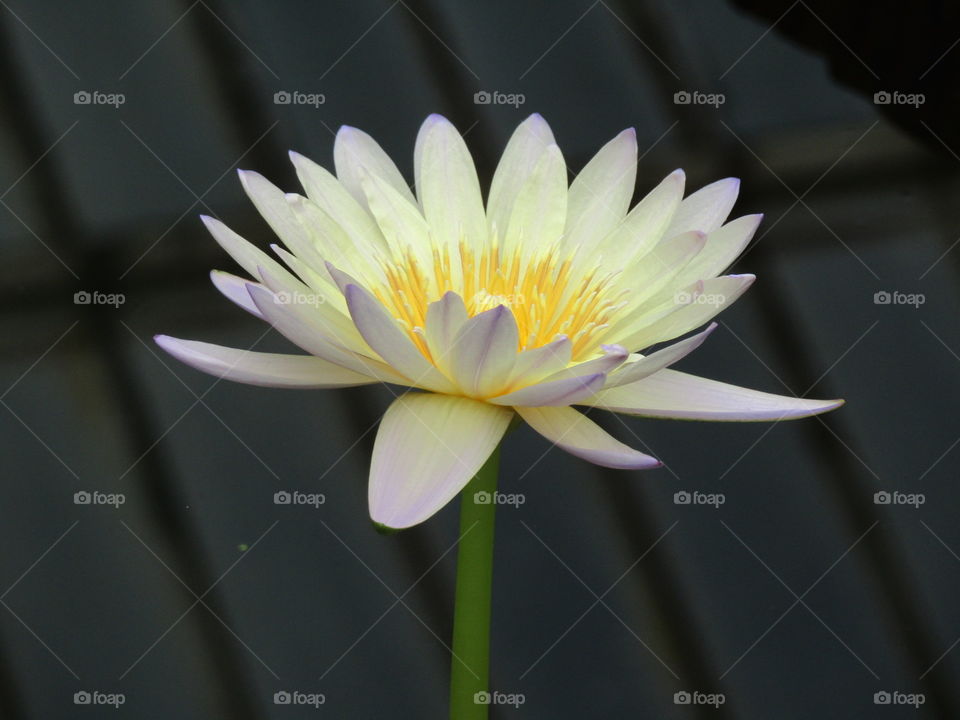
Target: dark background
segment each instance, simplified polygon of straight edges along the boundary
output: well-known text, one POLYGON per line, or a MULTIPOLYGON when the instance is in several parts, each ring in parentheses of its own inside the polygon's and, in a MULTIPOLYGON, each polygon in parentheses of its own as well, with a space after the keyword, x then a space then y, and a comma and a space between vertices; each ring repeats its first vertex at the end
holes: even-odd
POLYGON ((211 213, 263 247, 271 238, 234 177, 236 167, 259 170, 289 192, 298 189, 285 152, 292 147, 331 168, 333 135, 342 123, 363 128, 379 140, 409 177, 416 128, 430 111, 446 114, 465 133, 485 183, 511 130, 531 111, 547 117, 573 171, 623 127, 636 126, 642 155, 638 198, 675 167, 685 167, 690 189, 731 174, 744 179, 735 215, 766 212, 758 237, 734 270, 759 275, 753 290, 720 318, 721 328, 680 369, 778 393, 847 398, 847 406, 825 417, 778 424, 719 424, 599 418, 615 435, 664 459, 665 470, 608 472, 567 456, 524 428, 505 442, 502 491, 525 494, 525 505, 498 512, 492 685, 526 697, 523 707, 494 709, 498 718, 960 718, 960 531, 957 524, 960 209, 955 86, 960 28, 948 4, 657 2, 271 2, 204 0, 34 2, 4 0, 0 9, 0 295, 0 449, 0 716, 7 718, 441 718, 446 713, 457 503, 414 530, 386 538, 373 531, 366 512, 366 475, 375 424, 392 396, 383 388, 298 393, 219 383, 161 354, 150 339, 158 332, 262 350, 288 347, 277 335, 227 302, 208 284, 208 269, 236 270, 196 219, 211 213), (276 706, 272 696, 282 690, 325 693, 321 709, 276 706), (275 491, 324 492, 320 509, 273 505, 275 491), (721 708, 675 706, 675 691, 724 692, 721 708), (74 706, 74 692, 124 693, 121 709, 74 706), (725 494, 721 509, 673 504, 680 489, 725 494), (921 709, 874 705, 879 691, 925 694, 921 709), (81 490, 125 494, 121 508, 73 504, 81 490), (875 505, 880 490, 925 494, 923 507, 875 505), (121 307, 75 305, 77 291, 124 293, 121 307), (479 90, 524 94, 520 108, 474 104, 479 90), (722 107, 676 105, 674 92, 724 93, 722 107), (921 107, 875 105, 882 90, 925 94, 921 107), (274 92, 324 93, 318 107, 274 105, 274 92), (74 104, 75 92, 123 93, 122 106, 74 104), (880 291, 923 294, 922 306, 874 304, 880 291))

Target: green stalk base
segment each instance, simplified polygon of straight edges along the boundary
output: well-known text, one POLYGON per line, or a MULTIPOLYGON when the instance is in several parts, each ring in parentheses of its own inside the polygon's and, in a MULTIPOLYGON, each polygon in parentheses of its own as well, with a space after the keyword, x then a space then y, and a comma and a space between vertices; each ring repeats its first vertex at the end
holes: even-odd
POLYGON ((500 451, 499 446, 461 493, 460 538, 458 550, 450 688, 450 720, 487 720, 489 705, 482 700, 489 697, 489 669, 490 625, 495 513, 496 507, 493 498, 497 488, 500 451))

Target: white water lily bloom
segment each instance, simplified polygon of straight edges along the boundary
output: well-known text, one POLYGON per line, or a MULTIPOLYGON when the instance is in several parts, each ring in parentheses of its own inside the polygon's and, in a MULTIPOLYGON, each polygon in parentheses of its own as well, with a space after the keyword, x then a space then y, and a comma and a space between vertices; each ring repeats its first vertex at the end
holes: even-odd
POLYGON ((290 154, 306 195, 285 194, 254 171, 239 173, 245 191, 285 246, 272 246, 279 262, 213 218, 203 218, 214 238, 254 280, 214 271, 213 282, 231 301, 267 322, 310 355, 260 353, 158 335, 158 344, 183 362, 218 377, 256 385, 293 388, 335 388, 383 382, 417 390, 399 394, 382 419, 375 443, 369 482, 370 517, 386 527, 405 528, 424 521, 455 497, 494 451, 516 414, 551 442, 574 455, 605 467, 632 469, 657 467, 659 461, 618 441, 572 406, 590 406, 634 415, 705 420, 777 420, 807 416, 833 409, 843 403, 772 395, 668 369, 703 342, 716 325, 649 354, 639 352, 697 329, 737 299, 754 281, 753 275, 721 275, 749 242, 762 216, 750 215, 726 222, 740 189, 737 179, 722 179, 684 198, 684 173, 672 172, 630 211, 637 166, 636 134, 627 129, 605 145, 568 186, 566 163, 545 120, 534 114, 519 126, 508 143, 484 202, 472 159, 461 136, 445 118, 433 114, 422 124, 414 157, 416 196, 380 145, 360 130, 342 127, 335 142, 336 176, 299 154, 290 154))

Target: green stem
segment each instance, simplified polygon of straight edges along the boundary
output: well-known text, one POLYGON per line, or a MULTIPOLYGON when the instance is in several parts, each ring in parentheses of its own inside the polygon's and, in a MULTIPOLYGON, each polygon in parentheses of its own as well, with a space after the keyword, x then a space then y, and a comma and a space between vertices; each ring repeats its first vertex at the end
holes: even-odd
POLYGON ((461 502, 460 539, 458 551, 450 690, 450 720, 487 720, 489 705, 475 701, 477 693, 487 693, 489 689, 490 614, 493 565, 494 522, 496 505, 493 501, 497 486, 500 451, 499 446, 462 492, 461 502))

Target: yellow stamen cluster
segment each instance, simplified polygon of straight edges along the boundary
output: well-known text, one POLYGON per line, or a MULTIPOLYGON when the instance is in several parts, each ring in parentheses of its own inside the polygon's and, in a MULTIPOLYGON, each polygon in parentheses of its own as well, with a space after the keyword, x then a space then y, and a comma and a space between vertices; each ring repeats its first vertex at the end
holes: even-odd
POLYGON ((385 278, 385 284, 373 291, 387 309, 407 327, 414 342, 430 358, 422 333, 429 303, 438 300, 446 291, 453 291, 462 296, 470 317, 500 305, 506 306, 513 312, 519 331, 519 350, 535 348, 550 342, 558 335, 566 335, 573 342, 573 360, 579 360, 597 352, 601 334, 613 316, 623 305, 624 291, 614 289, 615 274, 602 272, 597 268, 580 269, 571 257, 561 257, 556 247, 545 248, 526 258, 520 248, 504 253, 494 237, 480 252, 461 241, 457 248, 433 248, 431 267, 425 269, 409 248, 400 258, 380 260, 385 278))

